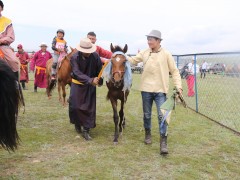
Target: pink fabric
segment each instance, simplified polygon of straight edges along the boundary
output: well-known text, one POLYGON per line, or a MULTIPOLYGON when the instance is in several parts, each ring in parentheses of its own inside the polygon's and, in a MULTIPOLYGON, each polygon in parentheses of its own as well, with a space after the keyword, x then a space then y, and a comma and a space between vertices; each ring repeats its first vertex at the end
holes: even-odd
MULTIPOLYGON (((19 69, 19 62, 18 58, 17 58, 12 50, 9 46, 0 46, 0 48, 4 54, 5 55, 5 59, 4 59, 14 72, 17 72, 19 69)), ((0 34, 0 42, 1 44, 5 44, 10 45, 15 39, 14 31, 12 25, 9 25, 4 32, 0 34)))
POLYGON ((9 46, 13 41, 14 43, 15 38, 14 29, 13 31, 13 26, 11 25, 9 25, 4 32, 0 34, 0 43, 4 44, 8 44, 9 46))
MULTIPOLYGON (((46 51, 43 55, 41 50, 35 53, 31 63, 31 70, 34 70, 35 68, 35 66, 40 66, 38 67, 46 68, 46 64, 48 60, 52 58, 52 54, 51 56, 50 52, 46 51)), ((46 88, 47 86, 47 81, 46 70, 40 70, 40 71, 39 75, 37 69, 35 72, 35 78, 34 85, 40 88, 46 88)))
POLYGON ((190 97, 195 95, 195 93, 193 89, 194 89, 194 85, 195 79, 194 75, 189 75, 186 80, 187 81, 188 91, 188 96, 190 96, 190 97))

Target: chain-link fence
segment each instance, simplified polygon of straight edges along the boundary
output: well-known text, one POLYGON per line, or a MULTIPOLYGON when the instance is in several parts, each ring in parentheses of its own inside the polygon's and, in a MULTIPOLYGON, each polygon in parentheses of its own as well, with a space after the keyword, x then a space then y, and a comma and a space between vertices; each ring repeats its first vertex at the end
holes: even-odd
POLYGON ((197 112, 202 114, 217 122, 218 122, 240 133, 240 64, 240 52, 234 52, 232 53, 215 53, 195 54, 175 56, 174 57, 183 79, 183 94, 188 105, 191 108, 197 112))

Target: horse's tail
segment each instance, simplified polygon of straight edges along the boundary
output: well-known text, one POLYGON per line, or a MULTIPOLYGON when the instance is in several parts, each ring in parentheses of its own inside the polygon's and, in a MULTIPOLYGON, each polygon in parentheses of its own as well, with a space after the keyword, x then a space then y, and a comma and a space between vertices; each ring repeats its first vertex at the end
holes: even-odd
POLYGON ((4 149, 13 151, 18 148, 17 147, 19 143, 19 138, 16 127, 17 120, 20 101, 24 99, 20 97, 20 96, 16 82, 16 78, 10 67, 4 62, 0 60, 0 113, 0 144, 4 149))
POLYGON ((53 90, 56 86, 56 80, 51 80, 51 71, 53 60, 52 58, 48 60, 46 66, 47 81, 47 85, 48 85, 46 90, 48 97, 50 97, 53 90))
POLYGON ((23 114, 24 112, 25 114, 25 102, 22 90, 20 83, 18 82, 19 96, 20 102, 22 103, 24 110, 23 114))
POLYGON ((57 80, 49 80, 48 86, 47 89, 47 93, 48 97, 50 97, 53 90, 56 86, 56 84, 57 80))

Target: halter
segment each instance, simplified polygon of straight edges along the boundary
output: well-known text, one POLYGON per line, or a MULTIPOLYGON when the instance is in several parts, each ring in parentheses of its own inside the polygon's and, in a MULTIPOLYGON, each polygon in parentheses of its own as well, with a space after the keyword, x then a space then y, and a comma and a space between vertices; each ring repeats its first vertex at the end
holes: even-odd
MULTIPOLYGON (((121 78, 121 75, 125 73, 125 69, 124 71, 113 71, 112 74, 112 80, 111 80, 114 84, 115 81, 114 76, 116 73, 120 75, 121 79, 120 80, 121 83, 123 79, 123 75, 121 78)), ((112 57, 116 55, 122 55, 127 59, 126 55, 122 52, 121 51, 117 51, 113 53, 112 57)))

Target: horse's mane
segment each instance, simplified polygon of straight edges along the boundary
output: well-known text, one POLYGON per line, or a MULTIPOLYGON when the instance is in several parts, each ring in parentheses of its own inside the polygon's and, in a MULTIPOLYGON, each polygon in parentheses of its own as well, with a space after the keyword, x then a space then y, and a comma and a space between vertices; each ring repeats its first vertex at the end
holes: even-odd
POLYGON ((0 144, 4 149, 13 151, 16 149, 19 142, 19 138, 16 127, 17 120, 18 114, 18 109, 20 102, 20 96, 17 87, 16 79, 11 69, 4 61, 0 60, 0 144))

